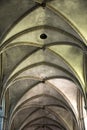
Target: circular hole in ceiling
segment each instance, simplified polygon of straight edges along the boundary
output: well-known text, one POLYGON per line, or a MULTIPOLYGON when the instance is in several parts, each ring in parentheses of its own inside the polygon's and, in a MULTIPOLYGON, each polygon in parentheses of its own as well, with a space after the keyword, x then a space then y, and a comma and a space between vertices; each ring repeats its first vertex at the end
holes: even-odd
POLYGON ((41 40, 42 39, 46 39, 47 37, 47 35, 43 33, 43 34, 40 35, 41 40))

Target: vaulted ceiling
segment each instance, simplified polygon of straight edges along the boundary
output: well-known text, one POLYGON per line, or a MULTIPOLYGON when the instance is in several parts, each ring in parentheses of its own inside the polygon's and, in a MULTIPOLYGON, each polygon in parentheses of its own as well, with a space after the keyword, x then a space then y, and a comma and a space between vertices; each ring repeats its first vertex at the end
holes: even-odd
POLYGON ((86 107, 87 72, 87 63, 86 65, 87 57, 87 46, 86 48, 87 32, 86 30, 87 26, 86 21, 87 17, 86 15, 87 11, 86 7, 87 3, 85 0, 62 0, 64 1, 58 0, 14 0, 5 1, 7 0, 1 0, 0 3, 0 66, 0 77, 1 87, 0 85, 1 93, 1 103, 6 121, 4 124, 5 129, 10 130, 59 130, 74 130, 85 129, 83 120, 80 120, 83 118, 83 114, 82 110, 85 105, 85 109, 86 107), (84 106, 82 105, 84 101, 84 106))

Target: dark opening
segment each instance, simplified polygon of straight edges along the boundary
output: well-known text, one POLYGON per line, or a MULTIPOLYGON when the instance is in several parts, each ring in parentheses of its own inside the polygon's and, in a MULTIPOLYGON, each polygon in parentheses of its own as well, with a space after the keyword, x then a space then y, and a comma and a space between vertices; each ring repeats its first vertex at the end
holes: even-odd
POLYGON ((47 37, 47 35, 45 34, 41 34, 40 37, 42 39, 46 39, 47 37))

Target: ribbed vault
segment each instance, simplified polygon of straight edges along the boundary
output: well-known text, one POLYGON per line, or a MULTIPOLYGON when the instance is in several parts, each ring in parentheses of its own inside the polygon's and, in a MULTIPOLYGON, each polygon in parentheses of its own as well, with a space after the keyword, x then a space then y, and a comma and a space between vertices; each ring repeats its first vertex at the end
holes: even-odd
POLYGON ((68 18, 69 17, 64 16, 58 8, 58 0, 43 0, 45 1, 37 0, 32 0, 29 4, 28 11, 24 11, 21 16, 19 15, 15 22, 13 22, 11 26, 5 31, 1 38, 0 49, 0 58, 1 62, 0 66, 1 84, 1 101, 3 108, 3 112, 7 121, 3 125, 5 130, 56 130, 85 130, 84 125, 83 116, 83 112, 82 110, 85 105, 86 108, 86 81, 86 54, 87 56, 86 49, 86 41, 81 35, 78 30, 75 26, 68 18), (84 106, 82 105, 84 101, 84 106))

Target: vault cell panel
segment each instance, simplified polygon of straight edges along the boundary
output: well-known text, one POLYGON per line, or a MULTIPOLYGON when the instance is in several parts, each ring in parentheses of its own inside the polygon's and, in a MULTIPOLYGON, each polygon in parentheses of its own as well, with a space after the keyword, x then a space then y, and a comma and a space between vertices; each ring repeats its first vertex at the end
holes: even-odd
POLYGON ((64 21, 64 19, 56 14, 51 10, 47 8, 43 9, 42 7, 38 7, 37 9, 33 10, 34 11, 30 13, 23 18, 19 21, 18 20, 18 24, 17 22, 14 27, 10 30, 8 34, 5 38, 3 42, 4 42, 12 36, 24 30, 35 26, 46 25, 57 27, 60 27, 66 30, 66 31, 68 30, 71 34, 76 35, 75 31, 74 31, 66 21, 64 21), (32 22, 33 21, 35 22, 32 22))
MULTIPOLYGON (((21 62, 20 63, 11 74, 11 76, 10 74, 7 80, 7 84, 6 82, 7 86, 6 90, 7 92, 7 88, 10 88, 11 84, 15 82, 21 78, 23 79, 23 78, 27 79, 29 78, 33 78, 37 80, 44 80, 44 79, 46 80, 52 78, 58 78, 63 77, 71 79, 73 75, 72 74, 72 73, 69 68, 59 56, 53 53, 51 53, 51 51, 47 49, 45 51, 41 50, 37 51, 37 52, 32 54, 31 56, 28 56, 28 58, 26 58, 21 62), (42 59, 38 58, 38 54, 42 59), (35 64, 34 66, 32 65, 35 64), (27 60, 27 64, 26 62, 27 60), (39 63, 40 62, 42 63, 39 63)), ((74 81, 74 76, 73 79, 74 81)))
POLYGON ((21 62, 13 72, 11 75, 13 75, 22 69, 25 68, 30 65, 40 62, 44 61, 44 59, 43 52, 41 50, 33 54, 27 58, 25 58, 22 62, 22 64, 21 62))
POLYGON ((29 30, 24 33, 23 33, 20 35, 15 35, 17 36, 12 38, 8 41, 6 41, 8 42, 4 44, 6 44, 5 46, 7 47, 11 45, 11 46, 16 44, 16 45, 20 43, 21 45, 21 43, 24 44, 29 44, 33 46, 36 46, 34 45, 38 46, 49 45, 47 44, 54 43, 52 44, 57 43, 55 44, 59 43, 64 42, 64 44, 68 44, 67 43, 69 44, 69 42, 73 44, 72 45, 74 44, 79 45, 80 43, 80 41, 75 37, 71 35, 73 34, 69 34, 66 30, 66 33, 63 29, 59 28, 55 28, 50 26, 44 25, 42 25, 42 26, 34 28, 29 30), (44 34, 46 35, 46 38, 44 39, 41 38, 41 35, 44 34))
POLYGON ((49 82, 53 84, 55 85, 53 86, 56 86, 66 97, 69 101, 70 103, 73 107, 75 111, 75 112, 77 115, 78 117, 77 103, 77 89, 78 89, 76 85, 72 82, 68 80, 62 79, 63 78, 59 79, 54 78, 56 79, 50 79, 49 82), (67 90, 68 90, 68 91, 67 92, 67 90))
MULTIPOLYGON (((55 101, 59 100, 60 104, 63 103, 61 102, 63 99, 63 102, 65 101, 63 97, 59 94, 56 88, 56 86, 52 86, 52 85, 46 83, 46 84, 41 83, 37 85, 32 88, 25 93, 19 101, 16 106, 16 108, 24 102, 26 103, 25 101, 27 101, 28 101, 28 102, 27 103, 28 106, 28 103, 29 102, 30 105, 30 102, 34 104, 35 103, 36 105, 36 102, 30 100, 29 101, 28 100, 28 99, 32 99, 33 100, 32 96, 33 97, 34 97, 38 98, 38 94, 39 95, 43 95, 39 97, 39 98, 38 100, 37 98, 37 103, 38 101, 40 106, 40 103, 42 106, 42 103, 43 105, 47 104, 48 100, 47 101, 47 102, 43 100, 43 96, 48 95, 55 97, 58 97, 54 99, 56 100, 55 101), (42 102, 41 104, 39 101, 40 97, 41 98, 42 96, 42 101, 40 102, 42 102)), ((47 100, 49 96, 46 96, 47 100)))
POLYGON ((22 79, 17 81, 9 87, 9 95, 10 107, 14 106, 14 104, 16 104, 19 99, 31 88, 33 87, 31 86, 34 86, 37 82, 38 84, 38 80, 30 79, 22 79))
MULTIPOLYGON (((45 110, 41 109, 39 109, 39 110, 33 113, 31 114, 33 115, 28 116, 28 117, 25 122, 26 122, 26 123, 31 121, 37 118, 40 118, 43 117, 41 118, 46 117, 52 119, 54 119, 56 122, 57 118, 55 117, 56 116, 50 113, 45 110)), ((32 124, 32 123, 31 122, 31 124, 32 124)))
POLYGON ((22 69, 24 69, 29 66, 31 66, 30 68, 33 66, 31 65, 36 64, 40 65, 38 63, 42 62, 40 63, 44 64, 44 62, 47 63, 45 62, 49 63, 49 65, 50 67, 50 64, 54 64, 54 68, 56 64, 56 68, 59 64, 60 67, 63 67, 60 69, 64 71, 65 70, 61 69, 64 68, 68 71, 70 70, 66 63, 63 62, 63 60, 61 60, 61 58, 56 55, 51 53, 52 52, 48 50, 42 51, 44 50, 38 50, 38 51, 34 53, 28 57, 23 60, 15 69, 11 74, 9 78, 14 75, 18 72, 22 71, 21 70, 25 71, 22 69))
MULTIPOLYGON (((48 98, 45 94, 44 96, 35 98, 36 99, 32 99, 32 101, 30 101, 22 105, 22 107, 30 107, 28 106, 33 107, 39 107, 43 108, 43 106, 52 106, 55 105, 53 106, 65 107, 66 108, 64 105, 66 104, 62 104, 62 102, 57 100, 53 99, 53 97, 48 96, 48 98)), ((61 95, 59 94, 57 95, 60 96, 61 99, 61 95)), ((65 100, 64 99, 64 101, 65 101, 65 100)), ((65 102, 63 102, 63 103, 64 103, 65 102)))
POLYGON ((57 113, 55 114, 60 116, 58 117, 61 117, 64 122, 68 127, 70 130, 73 130, 73 118, 70 112, 71 111, 66 111, 65 109, 61 108, 59 108, 54 106, 52 107, 47 107, 49 108, 53 111, 57 113))
POLYGON ((80 36, 81 37, 82 37, 85 43, 86 44, 87 44, 86 39, 87 41, 87 30, 86 32, 87 24, 86 25, 87 17, 87 11, 86 7, 87 5, 87 1, 77 0, 72 0, 74 1, 69 0, 65 0, 63 1, 59 0, 59 2, 56 0, 52 1, 49 3, 49 5, 50 7, 55 9, 57 11, 61 13, 61 15, 62 13, 64 18, 65 16, 66 21, 68 21, 71 26, 75 29, 80 36))
POLYGON ((25 75, 29 76, 34 77, 32 76, 38 77, 42 79, 44 79, 48 77, 48 78, 53 77, 57 77, 55 76, 61 77, 62 76, 69 77, 69 75, 62 71, 58 69, 51 66, 45 65, 40 65, 38 66, 33 67, 35 68, 30 68, 30 69, 23 72, 19 75, 15 78, 17 78, 23 76, 27 76, 25 75))
MULTIPOLYGON (((66 123, 68 126, 67 122, 68 124, 68 120, 70 122, 69 126, 71 124, 71 127, 73 126, 71 123, 72 121, 73 120, 69 117, 71 117, 70 112, 65 110, 62 108, 61 109, 57 107, 51 107, 53 108, 49 107, 50 108, 52 109, 49 109, 49 112, 48 110, 48 106, 47 109, 43 110, 44 109, 39 109, 39 110, 33 113, 32 114, 32 115, 27 118, 24 123, 24 124, 31 121, 32 120, 36 119, 37 118, 41 118, 42 117, 41 121, 45 115, 46 118, 54 119, 52 120, 60 122, 60 124, 63 123, 61 124, 65 123, 61 121, 63 120, 66 119, 66 123), (61 120, 59 117, 58 119, 59 115, 61 116, 61 120), (62 115, 59 114, 61 114, 61 113, 63 111, 62 115), (56 114, 55 112, 56 109, 56 114), (59 109, 59 113, 58 111, 59 109), (65 118, 64 117, 65 114, 65 118)), ((51 124, 50 123, 50 121, 48 120, 46 121, 45 119, 43 123, 51 124)), ((34 122, 30 123, 33 124, 33 123, 34 122)), ((37 122, 36 120, 35 122, 37 122)))
POLYGON ((32 114, 30 113, 34 113, 32 112, 35 111, 37 108, 30 107, 32 108, 28 108, 20 110, 15 117, 13 121, 15 128, 18 129, 28 116, 32 114))
POLYGON ((84 92, 85 83, 84 83, 83 68, 83 52, 76 47, 67 46, 63 45, 57 46, 58 45, 54 46, 48 47, 57 54, 58 54, 66 61, 68 65, 74 73, 75 75, 79 80, 80 81, 81 80, 83 86, 82 87, 82 88, 84 92))
POLYGON ((8 1, 4 0, 5 1, 0 1, 0 39, 1 37, 8 29, 16 20, 28 10, 32 8, 34 5, 35 7, 35 3, 33 0, 29 1, 29 0, 24 1, 26 0, 21 0, 21 2, 20 4, 20 0, 11 1, 13 0, 8 1))
POLYGON ((18 47, 14 47, 9 49, 3 53, 3 72, 5 76, 4 78, 7 77, 8 73, 9 75, 13 69, 23 60, 26 56, 30 54, 35 50, 36 50, 36 47, 26 46, 16 46, 18 47))

